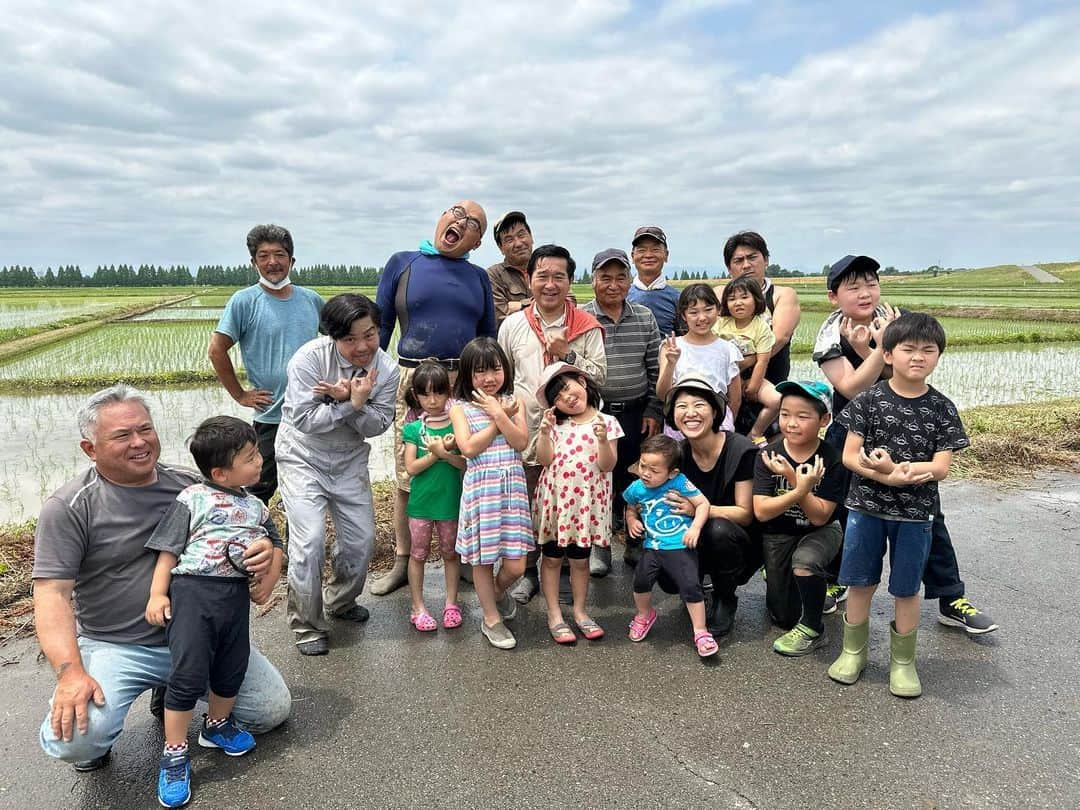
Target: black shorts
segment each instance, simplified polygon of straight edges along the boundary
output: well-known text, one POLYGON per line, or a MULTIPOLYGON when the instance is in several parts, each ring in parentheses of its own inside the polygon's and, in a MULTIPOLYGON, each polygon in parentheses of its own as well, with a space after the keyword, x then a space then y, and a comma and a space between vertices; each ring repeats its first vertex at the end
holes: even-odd
POLYGON ((541 553, 544 557, 555 558, 565 558, 573 560, 588 559, 592 548, 586 547, 582 547, 572 544, 565 546, 559 546, 556 541, 550 541, 541 545, 540 549, 541 553))
POLYGON ((650 593, 662 571, 676 583, 680 595, 685 603, 693 603, 705 601, 699 579, 697 551, 686 548, 674 550, 645 549, 636 568, 632 589, 636 593, 650 593))

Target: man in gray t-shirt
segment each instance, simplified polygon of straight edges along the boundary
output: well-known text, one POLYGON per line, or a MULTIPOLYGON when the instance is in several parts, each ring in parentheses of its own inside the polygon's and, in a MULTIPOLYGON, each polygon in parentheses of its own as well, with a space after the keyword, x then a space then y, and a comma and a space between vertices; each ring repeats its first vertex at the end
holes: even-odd
MULTIPOLYGON (((95 393, 79 412, 80 447, 95 464, 53 494, 42 506, 35 536, 34 591, 35 622, 41 649, 56 673, 57 683, 40 735, 41 746, 49 755, 75 763, 77 770, 91 770, 104 764, 132 703, 143 691, 165 685, 171 665, 164 631, 147 623, 144 616, 156 555, 144 548, 155 526, 183 488, 198 480, 197 473, 159 465, 160 445, 146 402, 140 393, 122 384, 95 393)), ((254 648, 234 712, 238 723, 256 734, 277 726, 287 718, 292 697, 278 671, 254 648)), ((245 564, 256 576, 266 571, 280 550, 265 539, 250 546, 245 564)))

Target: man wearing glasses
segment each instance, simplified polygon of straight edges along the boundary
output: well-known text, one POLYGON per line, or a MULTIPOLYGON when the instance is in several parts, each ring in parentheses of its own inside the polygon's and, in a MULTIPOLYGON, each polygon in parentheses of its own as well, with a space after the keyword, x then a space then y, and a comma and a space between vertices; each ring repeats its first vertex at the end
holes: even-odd
POLYGON ((371 585, 370 592, 376 595, 387 594, 406 583, 410 538, 406 513, 410 484, 409 476, 405 469, 401 430, 406 422, 415 419, 405 401, 414 369, 426 358, 435 358, 450 371, 451 383, 456 377, 460 353, 465 345, 477 336, 496 336, 495 311, 490 281, 485 270, 467 260, 469 253, 479 245, 487 227, 486 215, 480 204, 464 199, 445 210, 436 224, 433 239, 423 241, 416 250, 399 252, 389 258, 379 278, 376 300, 380 313, 380 347, 387 352, 396 324, 400 331, 396 349, 401 372, 395 411, 395 465, 397 484, 394 513, 395 523, 396 555, 393 569, 371 585))
MULTIPOLYGON (((568 299, 576 264, 566 248, 549 244, 535 249, 527 264, 532 302, 522 310, 507 317, 499 328, 498 341, 514 365, 514 389, 524 405, 531 440, 522 454, 530 500, 534 496, 541 469, 536 460, 536 441, 543 412, 536 398, 536 391, 546 366, 559 361, 571 364, 590 376, 599 388, 605 385, 607 369, 603 330, 598 320, 568 299)), ((528 602, 539 589, 536 551, 530 553, 526 573, 510 592, 513 598, 523 604, 528 602)))

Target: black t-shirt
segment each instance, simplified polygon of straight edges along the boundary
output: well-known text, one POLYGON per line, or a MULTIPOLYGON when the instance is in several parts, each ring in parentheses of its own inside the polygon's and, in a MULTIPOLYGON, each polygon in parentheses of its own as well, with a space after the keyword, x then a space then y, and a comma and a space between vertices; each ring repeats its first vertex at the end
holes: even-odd
POLYGON ((735 506, 735 482, 753 480, 754 464, 757 448, 747 437, 725 431, 726 439, 716 463, 708 470, 702 470, 694 460, 689 441, 683 441, 683 451, 680 470, 704 495, 713 506, 735 506))
MULTIPOLYGON (((837 422, 850 431, 864 438, 864 447, 867 452, 875 448, 885 448, 895 463, 905 461, 930 462, 937 451, 963 449, 970 444, 955 405, 946 397, 931 386, 924 395, 914 398, 902 397, 893 391, 888 381, 881 381, 855 397, 837 418, 837 422)), ((933 481, 913 486, 892 487, 853 473, 846 503, 848 508, 897 520, 918 521, 932 520, 936 510, 937 498, 937 483, 933 481)))
MULTIPOLYGON (((787 380, 790 374, 790 341, 778 352, 772 356, 766 368, 765 379, 774 384, 787 380)), ((774 312, 775 304, 773 299, 774 285, 770 280, 766 279, 764 294, 767 312, 769 313, 771 326, 771 317, 774 312)))
MULTIPOLYGON (((825 500, 839 504, 844 497, 847 477, 840 453, 833 447, 820 441, 816 450, 809 458, 799 461, 792 457, 784 446, 784 441, 782 436, 768 446, 767 451, 782 454, 794 468, 803 463, 813 463, 815 456, 821 456, 825 469, 824 477, 813 489, 813 494, 825 500)), ((816 529, 806 516, 800 505, 795 504, 782 514, 762 524, 762 530, 767 533, 794 536, 802 536, 816 529)), ((782 475, 775 474, 766 466, 763 457, 759 453, 755 460, 753 494, 774 497, 791 491, 787 481, 782 475)))

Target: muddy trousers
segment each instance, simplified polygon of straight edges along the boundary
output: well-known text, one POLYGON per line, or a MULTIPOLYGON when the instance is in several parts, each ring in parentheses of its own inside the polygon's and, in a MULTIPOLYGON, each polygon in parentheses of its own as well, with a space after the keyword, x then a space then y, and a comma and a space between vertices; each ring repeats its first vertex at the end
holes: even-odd
POLYGON ((371 489, 368 471, 368 445, 345 452, 309 447, 299 440, 296 431, 284 429, 278 435, 277 450, 279 488, 290 526, 288 549, 288 623, 298 644, 328 636, 329 626, 324 613, 332 615, 349 609, 363 590, 373 549, 375 529, 371 489), (330 555, 331 573, 325 588, 322 583, 326 538, 325 519, 328 512, 333 522, 336 538, 330 555))

